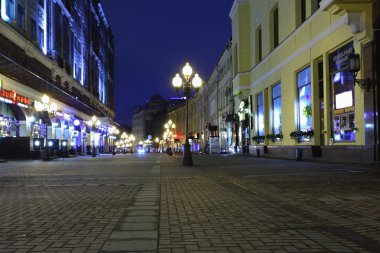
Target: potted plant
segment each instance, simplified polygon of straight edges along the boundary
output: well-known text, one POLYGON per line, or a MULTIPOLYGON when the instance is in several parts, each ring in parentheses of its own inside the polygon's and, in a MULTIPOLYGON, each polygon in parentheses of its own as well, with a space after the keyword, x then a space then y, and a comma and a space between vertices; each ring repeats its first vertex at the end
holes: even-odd
POLYGON ((300 141, 304 138, 310 139, 314 136, 314 132, 311 128, 311 130, 303 131, 299 131, 301 130, 294 131, 290 133, 290 138, 296 140, 298 142, 302 142, 300 141))
POLYGON ((273 134, 267 134, 265 137, 266 139, 271 141, 274 142, 276 141, 276 135, 272 133, 273 134))
POLYGON ((264 137, 268 140, 273 141, 271 142, 281 141, 283 139, 283 135, 280 131, 280 133, 274 134, 268 134, 264 137))
POLYGON ((265 136, 263 135, 255 135, 257 136, 253 136, 252 139, 256 144, 260 144, 260 143, 264 142, 265 138, 265 136))

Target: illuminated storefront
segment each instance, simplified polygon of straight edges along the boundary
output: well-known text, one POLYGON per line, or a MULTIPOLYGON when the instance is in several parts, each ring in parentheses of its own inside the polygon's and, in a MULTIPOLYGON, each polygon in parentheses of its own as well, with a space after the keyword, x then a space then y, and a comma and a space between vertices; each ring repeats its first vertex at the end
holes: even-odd
POLYGON ((234 112, 239 113, 241 145, 244 146, 246 137, 252 133, 250 149, 263 150, 262 155, 274 157, 298 159, 300 153, 304 159, 344 162, 361 162, 366 163, 379 160, 379 128, 377 123, 379 115, 378 81, 379 15, 379 4, 372 1, 356 3, 348 0, 336 1, 305 1, 305 9, 300 9, 293 5, 258 5, 256 0, 235 1, 229 15, 232 21, 233 75, 234 112), (279 22, 272 22, 269 26, 267 20, 274 19, 273 13, 279 14, 279 22), (250 105, 247 109, 241 102, 250 101, 250 105), (245 113, 245 109, 251 110, 251 115, 245 113), (296 19, 301 15, 305 19, 296 19), (246 131, 249 124, 251 128, 246 131))

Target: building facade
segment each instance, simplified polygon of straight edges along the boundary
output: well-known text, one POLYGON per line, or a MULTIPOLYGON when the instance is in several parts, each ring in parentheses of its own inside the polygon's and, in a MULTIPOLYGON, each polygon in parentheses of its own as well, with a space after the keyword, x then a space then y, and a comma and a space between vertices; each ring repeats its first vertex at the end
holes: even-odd
POLYGON ((214 68, 209 78, 195 95, 189 102, 189 122, 190 136, 195 138, 199 146, 199 150, 206 153, 210 153, 210 137, 214 142, 213 153, 226 152, 233 152, 235 147, 236 139, 235 128, 233 119, 233 103, 234 103, 232 91, 232 60, 231 41, 229 41, 226 46, 222 54, 214 68))
POLYGON ((373 1, 317 0, 305 1, 301 0, 277 1, 235 0, 230 15, 232 22, 232 37, 234 110, 239 116, 239 145, 244 153, 259 150, 267 156, 293 158, 303 156, 304 158, 329 161, 368 162, 379 160, 379 74, 378 54, 379 50, 379 32, 378 3, 373 1), (355 54, 359 55, 361 69, 356 73, 350 72, 349 63, 355 54))
MULTIPOLYGON (((174 122, 175 127, 172 131, 173 135, 169 137, 170 146, 172 147, 174 151, 181 151, 182 149, 182 144, 184 144, 186 140, 186 107, 185 100, 184 100, 177 102, 168 107, 168 117, 167 115, 168 120, 172 120, 173 124, 174 122)), ((191 136, 191 141, 193 144, 194 137, 193 135, 189 135, 191 136)), ((189 122, 190 124, 190 119, 189 122)), ((190 125, 189 128, 190 130, 190 125)))
MULTIPOLYGON (((83 153, 89 152, 90 146, 96 146, 97 152, 107 151, 109 137, 108 128, 114 124, 114 45, 112 33, 99 0, 1 0, 0 37, 0 85, 1 93, 0 97, 2 129, 1 134, 1 146, 12 144, 15 148, 22 147, 26 154, 31 150, 40 150, 39 139, 49 139, 56 149, 62 148, 62 143, 68 143, 68 147, 83 153), (92 125, 87 122, 95 115, 99 120, 100 124, 92 125), (44 93, 51 99, 47 101, 41 101, 44 93)), ((1 156, 13 155, 9 152, 1 156)), ((20 152, 16 152, 19 158, 20 152)))
POLYGON ((132 120, 132 133, 136 138, 137 143, 141 141, 143 142, 147 140, 153 140, 157 137, 161 136, 163 132, 162 130, 165 122, 167 118, 167 102, 160 95, 156 94, 150 98, 144 106, 139 106, 135 108, 132 120))

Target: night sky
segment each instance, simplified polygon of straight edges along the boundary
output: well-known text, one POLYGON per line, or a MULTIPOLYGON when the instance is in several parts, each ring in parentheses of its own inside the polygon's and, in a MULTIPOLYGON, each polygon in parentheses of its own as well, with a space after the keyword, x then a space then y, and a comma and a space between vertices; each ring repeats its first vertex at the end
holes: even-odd
POLYGON ((158 93, 166 99, 176 95, 170 81, 188 60, 194 70, 199 73, 203 81, 207 80, 222 53, 231 34, 231 22, 228 15, 233 4, 233 0, 127 0, 103 0, 102 4, 115 38, 115 100, 116 122, 131 125, 133 107, 137 105, 144 105, 149 97, 158 93))

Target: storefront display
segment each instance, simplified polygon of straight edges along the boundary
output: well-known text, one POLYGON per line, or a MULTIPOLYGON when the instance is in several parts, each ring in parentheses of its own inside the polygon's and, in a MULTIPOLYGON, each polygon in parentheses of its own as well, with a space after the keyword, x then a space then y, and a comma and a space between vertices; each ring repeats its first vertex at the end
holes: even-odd
POLYGON ((332 134, 334 142, 353 142, 356 140, 355 117, 355 107, 354 80, 352 74, 348 70, 348 57, 354 53, 353 43, 349 43, 349 44, 337 50, 337 51, 330 55, 330 66, 332 101, 332 105, 333 109, 332 114, 332 120, 333 124, 332 129, 333 133, 332 134))
POLYGON ((19 123, 16 119, 8 117, 3 117, 1 114, 0 117, 0 137, 18 137, 19 135, 19 123))

